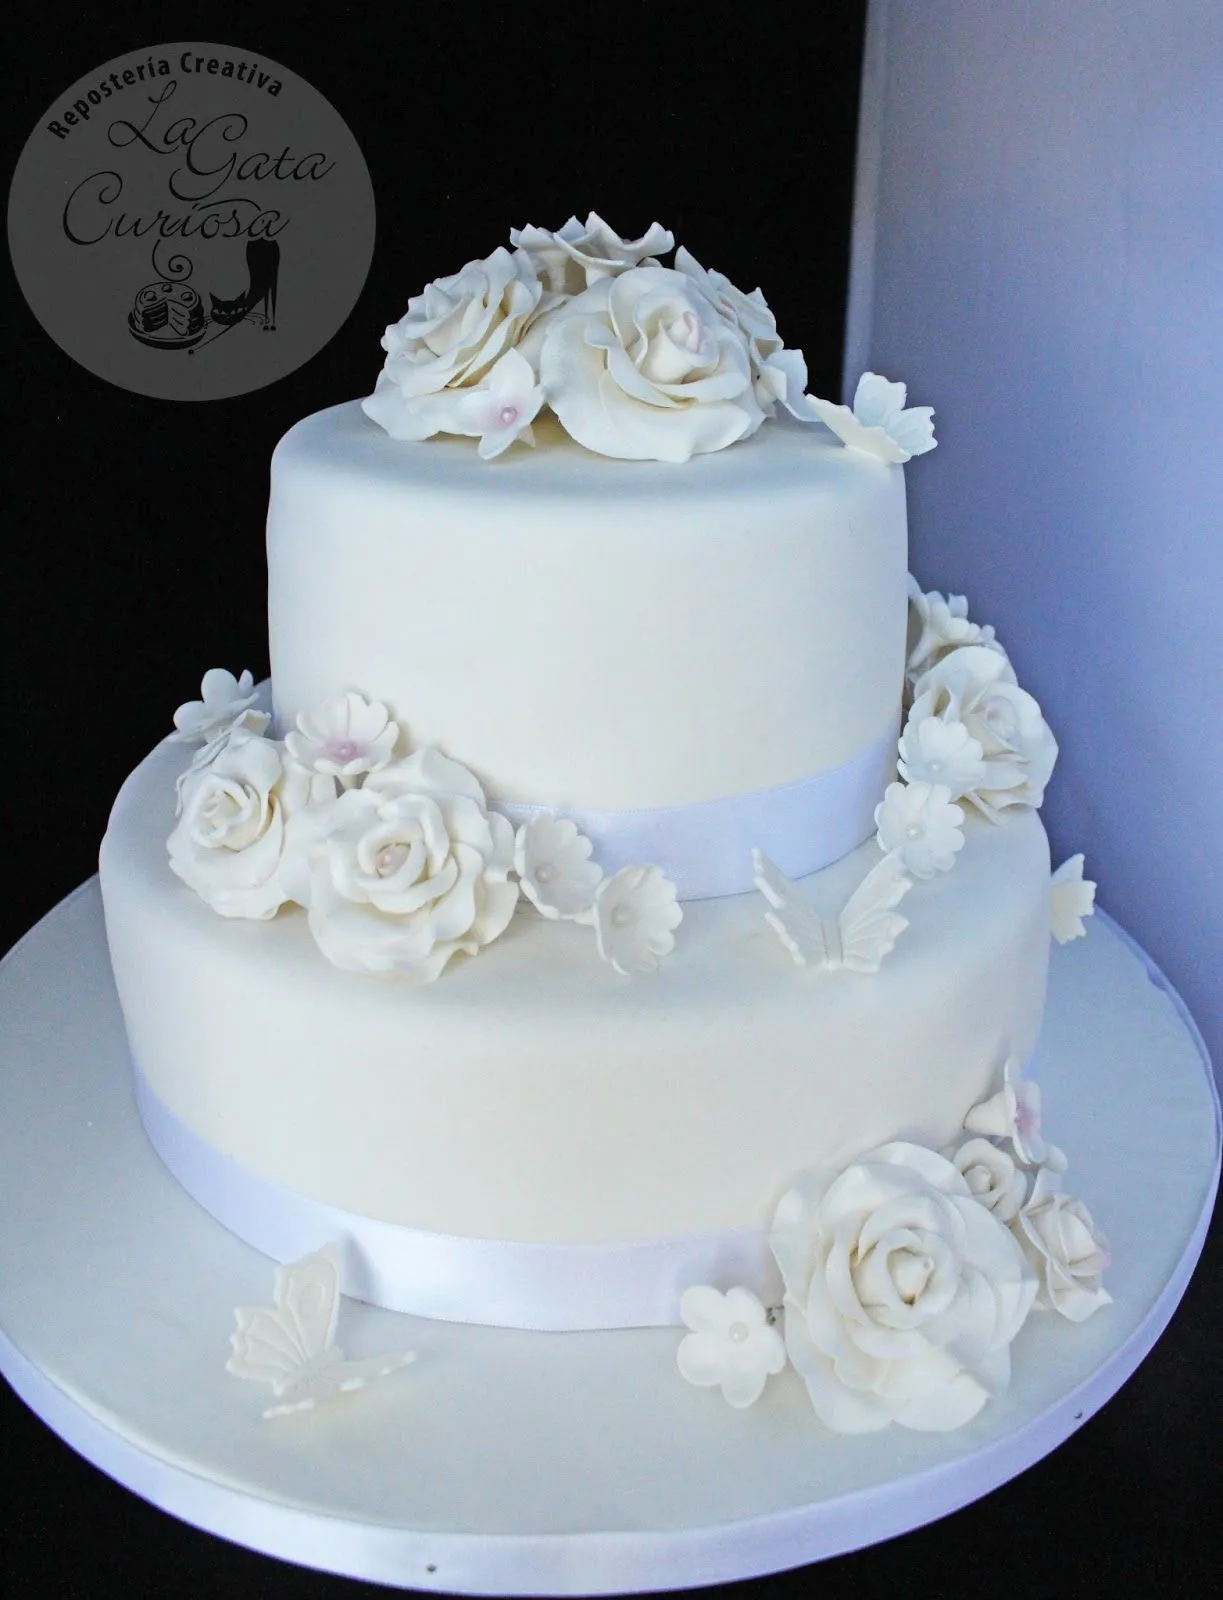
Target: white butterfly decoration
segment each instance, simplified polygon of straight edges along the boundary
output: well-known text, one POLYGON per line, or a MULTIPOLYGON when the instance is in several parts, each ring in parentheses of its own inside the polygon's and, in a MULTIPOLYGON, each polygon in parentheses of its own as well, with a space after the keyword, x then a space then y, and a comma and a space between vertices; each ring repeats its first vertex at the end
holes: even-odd
POLYGON ((752 853, 754 883, 772 908, 765 917, 797 965, 875 973, 909 922, 893 909, 913 885, 898 854, 888 853, 866 876, 850 896, 839 916, 823 917, 804 899, 795 886, 763 851, 756 847, 752 853))
POLYGON ((338 1263, 330 1246, 293 1264, 276 1267, 272 1307, 239 1307, 235 1311, 238 1328, 229 1338, 233 1350, 225 1369, 237 1377, 268 1383, 279 1403, 264 1410, 264 1419, 309 1410, 338 1394, 362 1388, 416 1360, 414 1351, 350 1361, 334 1343, 340 1298, 338 1263))

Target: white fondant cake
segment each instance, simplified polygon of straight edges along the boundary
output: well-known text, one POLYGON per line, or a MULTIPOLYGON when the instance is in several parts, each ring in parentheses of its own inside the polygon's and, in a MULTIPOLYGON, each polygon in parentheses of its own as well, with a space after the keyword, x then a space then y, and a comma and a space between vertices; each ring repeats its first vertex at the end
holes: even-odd
POLYGON ((275 451, 268 528, 272 698, 218 670, 118 796, 100 859, 108 937, 149 1135, 183 1184, 232 1228, 281 1259, 343 1239, 347 1290, 396 1308, 466 1320, 558 1329, 686 1321, 682 1374, 748 1405, 783 1358, 775 1322, 823 1420, 836 1429, 956 1426, 1007 1381, 1009 1345, 1034 1303, 1082 1317, 1102 1303, 1103 1247, 1083 1206, 1060 1192, 1064 1157, 1040 1138, 1038 1092, 1021 1074, 1041 1027, 1050 935, 1075 937, 1092 900, 1077 857, 1052 883, 1039 808, 1057 745, 1000 646, 955 597, 921 593, 907 578, 903 462, 934 445, 928 408, 905 409, 904 387, 867 373, 850 409, 806 396, 802 356, 783 348, 767 306, 680 252, 664 269, 665 229, 625 242, 596 218, 535 230, 418 296, 383 341, 388 357, 372 397, 306 418, 275 451))
POLYGON ((537 447, 482 463, 468 441, 443 440, 418 449, 387 437, 353 403, 312 416, 289 431, 274 453, 268 523, 269 623, 275 706, 284 727, 339 688, 357 688, 392 705, 418 744, 437 744, 478 772, 490 797, 565 807, 670 806, 790 784, 841 764, 895 731, 904 669, 907 558, 903 470, 849 453, 824 431, 781 418, 735 447, 687 463, 608 461, 539 426, 537 447))

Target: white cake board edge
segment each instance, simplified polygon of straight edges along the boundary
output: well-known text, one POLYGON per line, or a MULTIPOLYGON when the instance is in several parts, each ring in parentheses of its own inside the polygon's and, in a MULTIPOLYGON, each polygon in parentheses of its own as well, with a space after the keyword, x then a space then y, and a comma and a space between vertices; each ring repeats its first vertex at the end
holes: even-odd
POLYGON ((776 1382, 753 1411, 735 1414, 714 1393, 693 1391, 674 1372, 674 1330, 554 1335, 457 1328, 345 1303, 339 1335, 351 1355, 415 1346, 421 1360, 381 1386, 304 1417, 257 1423, 266 1392, 223 1373, 232 1306, 270 1299, 270 1263, 215 1224, 174 1184, 146 1142, 131 1098, 129 1063, 106 956, 96 881, 90 880, 32 929, 0 967, 0 1369, 19 1396, 73 1449, 140 1497, 198 1528, 288 1562, 394 1586, 467 1594, 560 1595, 672 1590, 765 1575, 876 1543, 937 1519, 996 1488, 1052 1451, 1124 1384, 1170 1321, 1201 1251, 1219 1177, 1219 1102, 1204 1046, 1182 1003, 1139 947, 1101 913, 1085 940, 1055 951, 1049 1018, 1038 1058, 1051 1132, 1072 1159, 1069 1180, 1113 1238, 1112 1306, 1078 1329, 1050 1316, 1031 1319, 1015 1345, 1015 1384, 960 1433, 837 1439, 816 1425, 793 1373, 776 1382))

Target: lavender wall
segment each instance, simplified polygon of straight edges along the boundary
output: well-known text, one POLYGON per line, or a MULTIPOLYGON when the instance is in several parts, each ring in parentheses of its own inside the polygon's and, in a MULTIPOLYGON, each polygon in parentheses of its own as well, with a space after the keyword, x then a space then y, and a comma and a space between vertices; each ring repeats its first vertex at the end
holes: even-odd
POLYGON ((1044 812, 1057 860, 1082 847, 1103 904, 1151 951, 1193 1009, 1218 1065, 1223 1063, 1223 427, 1223 7, 1215 0, 1027 0, 1021 5, 982 5, 979 0, 871 0, 846 373, 848 392, 865 366, 908 381, 913 401, 934 404, 940 450, 909 467, 913 568, 925 584, 968 594, 971 615, 993 622, 1058 735, 1062 752, 1044 812))

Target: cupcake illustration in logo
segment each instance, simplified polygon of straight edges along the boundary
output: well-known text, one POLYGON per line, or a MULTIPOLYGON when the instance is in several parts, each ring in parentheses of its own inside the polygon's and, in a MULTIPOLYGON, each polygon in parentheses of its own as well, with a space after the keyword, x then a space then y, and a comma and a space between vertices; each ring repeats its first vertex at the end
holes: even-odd
POLYGON ((178 350, 190 348, 202 339, 207 327, 207 320, 199 294, 189 284, 161 282, 146 285, 137 292, 133 308, 128 318, 129 329, 134 337, 152 348, 178 350))

